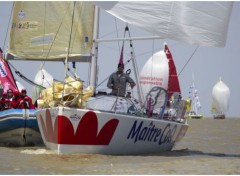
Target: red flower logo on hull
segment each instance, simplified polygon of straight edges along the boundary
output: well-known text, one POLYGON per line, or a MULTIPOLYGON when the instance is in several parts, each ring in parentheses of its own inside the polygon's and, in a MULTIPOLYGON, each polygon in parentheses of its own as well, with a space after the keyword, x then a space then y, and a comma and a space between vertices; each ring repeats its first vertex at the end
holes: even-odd
POLYGON ((47 108, 46 113, 46 124, 44 123, 42 115, 40 113, 40 120, 42 128, 45 138, 46 141, 54 143, 63 144, 70 144, 74 145, 78 144, 87 145, 108 145, 110 142, 114 134, 116 129, 119 122, 119 120, 117 119, 112 119, 107 122, 97 134, 98 130, 98 120, 96 114, 92 111, 88 111, 81 119, 79 123, 75 135, 73 126, 71 122, 67 117, 59 115, 55 121, 53 127, 52 121, 51 114, 49 110, 47 108))

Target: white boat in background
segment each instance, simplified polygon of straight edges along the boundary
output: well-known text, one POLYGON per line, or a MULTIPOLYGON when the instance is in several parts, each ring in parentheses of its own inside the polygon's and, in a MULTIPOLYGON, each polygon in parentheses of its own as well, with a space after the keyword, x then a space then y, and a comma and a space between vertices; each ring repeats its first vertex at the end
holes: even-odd
POLYGON ((230 94, 230 90, 228 86, 219 78, 219 80, 214 86, 212 90, 212 106, 211 110, 214 119, 225 119, 225 114, 228 110, 229 108, 230 94))
MULTIPOLYGON (((2 110, 2 107, 1 107, 0 116, 0 146, 30 146, 43 145, 43 141, 40 132, 37 122, 36 115, 36 110, 30 109, 14 109, 2 110)), ((15 81, 9 66, 6 60, 2 58, 2 53, 0 53, 0 65, 1 69, 0 76, 1 91, 0 98, 0 106, 1 106, 4 106, 3 93, 6 93, 8 89, 17 90, 21 91, 22 88, 24 88, 20 82, 15 81)))
MULTIPOLYGON (((44 143, 50 149, 62 153, 90 153, 120 155, 129 155, 152 154, 171 150, 184 136, 188 128, 187 122, 181 115, 175 120, 164 120, 163 115, 168 99, 166 87, 158 83, 148 91, 144 89, 140 82, 136 60, 132 51, 131 54, 138 91, 138 99, 134 97, 119 97, 96 92, 97 61, 102 59, 97 57, 98 42, 104 42, 98 39, 99 9, 92 2, 82 1, 72 2, 68 1, 54 2, 49 1, 43 2, 19 2, 14 2, 13 22, 8 58, 13 60, 16 55, 20 59, 44 61, 65 61, 65 76, 62 82, 54 81, 52 86, 42 91, 41 109, 37 110, 37 119, 44 143), (88 87, 84 88, 81 79, 68 76, 67 63, 76 62, 91 62, 90 81, 88 87), (146 105, 152 89, 157 102, 165 102, 154 107, 150 104, 146 105), (151 111, 156 112, 156 116, 147 113, 151 111)), ((131 25, 135 25, 152 33, 162 38, 168 38, 187 43, 208 46, 224 46, 227 28, 232 6, 232 2, 158 2, 128 1, 112 2, 93 2, 103 9, 131 25), (210 10, 206 10, 206 6, 209 9, 214 8, 214 13, 210 10), (183 19, 181 13, 187 13, 183 19), (226 19, 220 23, 218 19, 226 19)), ((156 76, 164 79, 164 85, 168 85, 168 74, 163 71, 156 76)), ((159 59, 165 63, 168 69, 165 52, 160 52, 165 60, 159 59)), ((129 40, 131 48, 133 38, 125 38, 117 40, 129 40)), ((144 74, 150 79, 155 79, 150 75, 144 74)), ((181 113, 184 106, 178 106, 181 113)))
POLYGON ((185 118, 190 119, 202 119, 205 117, 197 112, 199 111, 197 110, 201 109, 201 105, 198 93, 198 91, 195 85, 194 80, 194 76, 192 73, 192 82, 190 86, 189 94, 189 98, 185 101, 187 101, 187 109, 186 113, 185 118))

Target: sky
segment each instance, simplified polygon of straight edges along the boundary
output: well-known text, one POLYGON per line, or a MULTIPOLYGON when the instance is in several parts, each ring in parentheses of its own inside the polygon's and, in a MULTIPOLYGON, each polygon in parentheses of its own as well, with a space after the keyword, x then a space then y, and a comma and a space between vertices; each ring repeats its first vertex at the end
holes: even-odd
MULTIPOLYGON (((220 76, 225 84, 229 87, 231 93, 229 110, 226 114, 227 117, 240 117, 239 103, 240 101, 240 77, 240 57, 239 53, 240 49, 240 21, 240 2, 235 1, 230 21, 226 46, 221 48, 203 47, 199 47, 198 49, 186 66, 185 65, 195 50, 196 46, 181 43, 167 39, 163 40, 145 41, 133 41, 134 50, 138 64, 138 69, 140 70, 147 59, 151 57, 152 54, 162 49, 164 40, 166 41, 173 56, 178 73, 182 72, 179 76, 180 85, 183 98, 188 98, 189 94, 189 89, 192 79, 192 72, 194 76, 195 85, 197 88, 202 108, 198 112, 207 117, 212 117, 211 111, 212 91, 213 87, 217 82, 220 76)), ((99 59, 98 63, 99 67, 98 78, 98 83, 100 83, 112 73, 116 68, 120 53, 121 42, 117 43, 99 43, 99 59)), ((101 11, 100 16, 100 38, 106 37, 109 38, 116 38, 116 35, 120 36, 123 35, 125 24, 105 12, 101 11)), ((5 40, 7 34, 12 5, 12 2, 4 1, 0 1, 0 47, 6 49, 7 43, 5 40)), ((11 61, 11 64, 19 71, 33 81, 35 76, 41 64, 38 62, 29 62, 11 61)), ((64 79, 63 72, 63 64, 59 63, 50 62, 45 64, 45 69, 57 79, 60 80, 64 79)), ((77 70, 82 80, 87 81, 86 73, 88 67, 87 63, 82 65, 77 62, 77 70)), ((131 36, 138 36, 147 35, 148 33, 129 25, 131 36)), ((16 79, 21 82, 23 86, 27 88, 29 94, 31 94, 32 86, 14 74, 16 79)), ((106 88, 106 82, 105 82, 97 88, 104 89, 106 88)), ((126 49, 124 56, 125 60, 130 57, 126 49)), ((130 44, 125 43, 125 47, 130 44)), ((126 68, 131 67, 127 65, 126 68)))

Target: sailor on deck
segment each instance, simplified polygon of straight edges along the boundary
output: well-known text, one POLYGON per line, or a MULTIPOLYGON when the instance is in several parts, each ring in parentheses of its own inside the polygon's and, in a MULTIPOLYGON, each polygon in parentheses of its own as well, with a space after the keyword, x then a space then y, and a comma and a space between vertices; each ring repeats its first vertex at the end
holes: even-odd
POLYGON ((108 81, 107 86, 108 88, 112 89, 112 90, 111 94, 114 95, 124 97, 126 93, 126 84, 129 83, 130 83, 131 88, 132 88, 136 85, 132 78, 128 75, 123 72, 124 68, 124 64, 123 63, 119 63, 118 66, 118 71, 111 74, 108 81))

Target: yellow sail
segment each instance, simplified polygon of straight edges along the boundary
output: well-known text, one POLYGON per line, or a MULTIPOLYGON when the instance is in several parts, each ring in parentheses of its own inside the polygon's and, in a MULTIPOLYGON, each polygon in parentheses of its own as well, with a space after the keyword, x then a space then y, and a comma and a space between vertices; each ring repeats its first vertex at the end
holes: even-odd
POLYGON ((93 36, 94 6, 91 2, 83 2, 79 1, 75 2, 71 1, 41 1, 37 2, 31 1, 16 1, 14 4, 14 9, 12 17, 12 25, 9 44, 8 59, 44 60, 62 60, 69 56, 69 61, 88 61, 90 58, 90 51, 92 46, 93 36))

